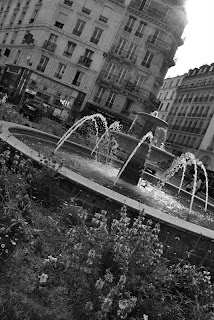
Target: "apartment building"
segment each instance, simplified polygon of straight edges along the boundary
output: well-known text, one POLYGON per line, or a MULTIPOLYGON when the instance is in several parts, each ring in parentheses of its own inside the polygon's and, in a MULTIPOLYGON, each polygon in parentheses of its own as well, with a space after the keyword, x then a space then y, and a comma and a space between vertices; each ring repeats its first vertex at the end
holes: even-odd
POLYGON ((187 22, 184 7, 184 0, 29 0, 3 0, 0 9, 0 48, 1 52, 0 65, 6 66, 0 85, 7 88, 9 94, 18 99, 26 92, 30 94, 35 94, 51 105, 58 106, 58 112, 66 118, 70 112, 77 115, 100 111, 113 119, 118 118, 126 122, 130 122, 134 116, 133 112, 138 111, 150 112, 158 109, 159 103, 156 96, 168 69, 175 64, 174 57, 177 48, 183 44, 182 33, 187 22))
POLYGON ((4 0, 0 8, 0 48, 1 52, 0 65, 7 65, 0 85, 8 89, 8 93, 18 100, 23 96, 23 92, 35 94, 47 103, 56 107, 55 112, 66 118, 71 110, 77 114, 89 95, 108 52, 125 10, 124 1, 119 0, 96 1, 92 0, 4 0))
POLYGON ((183 30, 186 24, 186 14, 183 5, 183 1, 166 0, 132 0, 128 6, 125 14, 110 50, 90 96, 87 107, 91 112, 98 111, 105 113, 109 117, 113 116, 124 122, 134 119, 134 112, 142 111, 151 112, 159 108, 160 101, 156 98, 158 91, 169 68, 175 65, 174 56, 178 47, 183 44, 182 36, 183 30))
POLYGON ((171 146, 171 151, 177 155, 189 151, 194 153, 208 166, 210 170, 214 170, 214 153, 213 155, 214 147, 213 129, 214 101, 214 63, 210 65, 204 65, 189 71, 187 75, 183 79, 182 84, 177 89, 177 94, 168 116, 167 120, 169 124, 168 138, 167 141, 171 146))
POLYGON ((176 77, 170 78, 165 79, 161 88, 158 93, 157 97, 161 102, 161 103, 158 110, 159 114, 159 117, 164 120, 167 121, 168 117, 168 115, 171 109, 173 104, 176 97, 177 92, 177 88, 181 85, 185 75, 181 75, 176 77))

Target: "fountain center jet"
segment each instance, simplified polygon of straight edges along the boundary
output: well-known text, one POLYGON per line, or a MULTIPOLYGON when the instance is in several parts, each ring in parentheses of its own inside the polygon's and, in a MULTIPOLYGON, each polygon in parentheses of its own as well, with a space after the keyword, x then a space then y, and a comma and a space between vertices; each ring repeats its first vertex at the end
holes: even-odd
POLYGON ((168 123, 158 117, 158 112, 154 112, 150 114, 142 112, 137 112, 133 122, 128 133, 119 132, 113 130, 111 131, 117 141, 119 145, 120 151, 120 158, 124 161, 125 169, 123 165, 121 172, 118 174, 121 179, 132 184, 137 185, 140 178, 145 167, 145 162, 151 161, 156 171, 158 167, 158 163, 169 160, 171 161, 174 159, 174 155, 164 149, 164 143, 165 143, 168 126, 168 123), (152 141, 144 138, 147 137, 148 132, 152 133, 153 137, 152 141), (132 157, 129 155, 132 154, 132 157))

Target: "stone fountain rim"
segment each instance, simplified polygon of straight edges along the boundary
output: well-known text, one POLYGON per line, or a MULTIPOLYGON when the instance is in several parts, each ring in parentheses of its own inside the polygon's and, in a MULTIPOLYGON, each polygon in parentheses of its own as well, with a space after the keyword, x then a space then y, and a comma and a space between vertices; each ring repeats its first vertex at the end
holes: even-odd
POLYGON ((37 129, 32 128, 21 125, 15 123, 0 121, 0 139, 4 141, 8 144, 24 154, 35 161, 40 163, 46 166, 51 166, 52 169, 57 170, 61 175, 75 183, 91 190, 107 199, 111 199, 117 203, 121 203, 121 206, 125 205, 129 207, 135 211, 144 211, 146 215, 155 220, 166 224, 178 229, 184 230, 185 232, 197 234, 197 235, 214 240, 214 231, 206 228, 181 219, 177 217, 172 216, 157 209, 152 208, 135 200, 129 198, 103 186, 80 175, 65 167, 58 164, 54 164, 48 165, 45 160, 43 156, 36 151, 32 149, 25 144, 13 135, 9 130, 13 128, 19 129, 23 129, 29 132, 41 133, 48 137, 60 138, 56 136, 37 129))
MULTIPOLYGON (((140 139, 137 138, 126 133, 120 131, 114 130, 110 130, 110 132, 116 135, 118 135, 122 136, 127 137, 134 142, 136 142, 136 146, 140 140, 140 139)), ((175 158, 175 155, 166 150, 161 148, 154 145, 153 144, 151 148, 155 150, 161 151, 162 153, 170 155, 173 158, 171 159, 175 158)), ((143 142, 142 145, 149 145, 145 142, 143 142)))
POLYGON ((140 111, 141 112, 133 112, 133 114, 138 115, 142 118, 141 119, 146 121, 148 119, 144 119, 146 118, 155 119, 157 123, 158 122, 159 124, 163 124, 161 125, 157 125, 157 127, 159 127, 168 128, 169 126, 169 124, 164 120, 149 113, 144 112, 140 111))

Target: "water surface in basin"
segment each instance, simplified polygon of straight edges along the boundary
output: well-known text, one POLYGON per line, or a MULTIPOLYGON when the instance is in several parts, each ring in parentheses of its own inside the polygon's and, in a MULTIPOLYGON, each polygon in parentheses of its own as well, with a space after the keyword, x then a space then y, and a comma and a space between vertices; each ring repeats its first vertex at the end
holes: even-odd
MULTIPOLYGON (((69 152, 65 149, 62 146, 53 157, 52 155, 55 145, 56 144, 33 137, 23 136, 17 136, 17 138, 36 151, 45 156, 50 157, 57 162, 62 164, 66 167, 90 180, 94 181, 123 195, 136 200, 149 206, 185 220, 188 213, 190 200, 180 196, 175 196, 172 191, 166 190, 161 190, 145 181, 142 187, 133 186, 119 179, 117 184, 113 185, 116 177, 119 171, 119 166, 118 168, 109 164, 98 162, 93 158, 86 155, 83 155, 76 151, 69 152)), ((207 213, 204 212, 203 207, 195 203, 191 214, 188 221, 208 228, 214 230, 214 221, 212 212, 208 211, 207 213)))

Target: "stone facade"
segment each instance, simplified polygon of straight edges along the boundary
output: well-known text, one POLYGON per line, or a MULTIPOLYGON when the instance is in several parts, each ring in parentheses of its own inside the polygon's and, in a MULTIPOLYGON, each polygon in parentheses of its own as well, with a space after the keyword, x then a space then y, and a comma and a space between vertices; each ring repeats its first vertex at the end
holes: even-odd
MULTIPOLYGON (((91 90, 104 61, 106 54, 110 47, 123 15, 124 7, 123 1, 113 1, 109 0, 105 1, 81 0, 76 1, 66 0, 32 0, 28 1, 8 0, 2 4, 0 11, 1 17, 0 47, 2 54, 0 60, 1 65, 7 64, 22 67, 32 72, 23 87, 37 93, 47 103, 61 107, 60 99, 67 102, 66 106, 80 110, 91 90), (33 35, 34 44, 25 44, 24 39, 27 32, 33 35), (10 53, 5 57, 5 49, 10 53)), ((16 90, 16 83, 9 82, 9 88, 11 92, 16 90)), ((21 69, 17 72, 23 72, 21 69)))
POLYGON ((84 108, 86 112, 97 109, 130 122, 133 117, 132 111, 156 111, 160 102, 155 98, 168 68, 174 65, 174 55, 177 49, 183 42, 181 38, 186 22, 186 14, 182 0, 108 0, 104 2, 100 0, 4 0, 0 8, 0 48, 1 52, 0 65, 14 65, 19 67, 20 78, 15 82, 10 74, 7 83, 3 82, 11 94, 14 93, 22 96, 24 90, 38 94, 47 103, 60 106, 60 100, 65 101, 68 108, 77 114, 84 108), (23 40, 29 32, 34 38, 33 44, 27 44, 23 40), (18 93, 16 87, 21 80, 23 82, 18 93), (90 103, 85 107, 86 100, 90 103))
POLYGON ((213 126, 214 104, 214 64, 209 65, 204 65, 197 69, 191 70, 188 73, 184 78, 182 84, 177 89, 177 94, 167 119, 169 124, 168 141, 172 148, 172 152, 177 155, 189 151, 194 153, 202 160, 209 170, 214 170, 213 162, 211 159, 207 162, 208 159, 204 158, 205 155, 199 152, 200 149, 206 152, 208 157, 213 156, 214 147, 213 144, 213 126))
POLYGON ((161 101, 161 102, 158 112, 159 110, 159 117, 164 120, 167 121, 169 112, 170 112, 174 101, 176 97, 177 92, 177 88, 181 85, 185 75, 181 75, 183 76, 172 77, 174 78, 169 78, 165 79, 161 88, 159 91, 157 98, 161 101))
POLYGON ((182 1, 146 1, 132 0, 128 6, 113 43, 107 58, 89 99, 89 108, 99 110, 107 114, 118 115, 120 119, 134 119, 133 111, 142 111, 151 112, 158 109, 160 103, 156 96, 168 69, 175 64, 174 57, 177 47, 183 44, 181 37, 186 21, 186 15, 184 10, 182 1))

